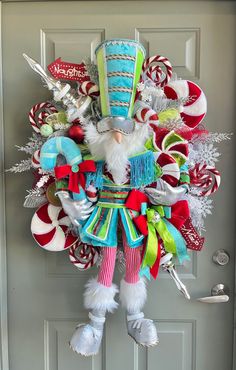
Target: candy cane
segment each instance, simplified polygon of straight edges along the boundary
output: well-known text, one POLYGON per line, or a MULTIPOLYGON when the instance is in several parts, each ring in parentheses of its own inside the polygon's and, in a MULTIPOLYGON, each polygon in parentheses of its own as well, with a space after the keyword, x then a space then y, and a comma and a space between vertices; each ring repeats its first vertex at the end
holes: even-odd
POLYGON ((145 73, 146 71, 147 76, 152 79, 158 86, 162 87, 166 85, 169 81, 172 75, 172 68, 171 64, 168 59, 162 56, 158 55, 150 57, 144 62, 142 69, 143 73, 145 73), (157 62, 163 63, 166 69, 165 77, 161 82, 161 76, 162 74, 160 73, 161 67, 157 68, 159 67, 154 68, 150 65, 157 62), (153 80, 152 75, 153 71, 157 72, 156 73, 156 78, 157 79, 153 80))
POLYGON ((164 88, 164 92, 167 98, 175 100, 181 98, 186 100, 181 107, 180 114, 183 121, 187 126, 191 129, 195 128, 204 118, 206 114, 207 110, 207 102, 205 94, 199 86, 191 81, 185 80, 176 80, 170 82, 164 88))
MULTIPOLYGON (((40 163, 43 170, 52 170, 56 167, 57 157, 60 154, 64 155, 66 159, 67 164, 75 167, 82 162, 82 157, 80 149, 72 139, 65 137, 53 137, 45 142, 41 148, 40 157, 40 163)), ((78 193, 72 192, 74 200, 79 200, 86 199, 85 193, 82 187, 80 185, 80 192, 78 193)))
POLYGON ((220 185, 221 180, 221 176, 218 170, 215 168, 211 166, 204 164, 197 163, 192 170, 191 168, 189 172, 190 178, 190 184, 193 186, 204 189, 200 194, 202 196, 208 196, 212 194, 217 191, 220 185))
POLYGON ((35 168, 40 168, 40 150, 38 150, 40 149, 36 150, 33 154, 32 159, 31 157, 32 166, 35 168))
POLYGON ((175 159, 170 155, 166 153, 161 152, 157 152, 153 154, 156 161, 156 163, 160 166, 162 173, 160 177, 169 184, 174 187, 178 184, 180 177, 180 169, 175 159))
POLYGON ((89 81, 85 81, 80 85, 79 89, 79 93, 86 96, 97 97, 100 95, 99 88, 95 83, 89 81))
POLYGON ((40 126, 45 123, 44 118, 48 115, 52 113, 57 112, 57 109, 49 102, 43 102, 38 104, 37 104, 32 107, 29 113, 29 120, 31 125, 33 129, 36 133, 40 133, 40 126), (43 114, 42 110, 45 110, 47 109, 50 111, 48 112, 43 111, 45 112, 43 114))
POLYGON ((138 111, 136 112, 134 117, 137 122, 139 123, 143 123, 156 124, 158 121, 158 116, 156 112, 152 109, 147 107, 143 107, 143 108, 138 109, 138 111))
POLYGON ((98 258, 99 254, 96 249, 92 246, 86 244, 79 241, 72 246, 69 251, 69 256, 70 262, 80 270, 86 270, 95 265, 96 262, 98 258))

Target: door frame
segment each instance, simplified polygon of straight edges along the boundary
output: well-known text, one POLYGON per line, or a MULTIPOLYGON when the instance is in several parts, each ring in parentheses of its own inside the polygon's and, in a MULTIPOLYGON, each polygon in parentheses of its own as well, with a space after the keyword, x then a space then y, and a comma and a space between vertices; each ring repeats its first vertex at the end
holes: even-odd
POLYGON ((4 131, 3 108, 3 97, 2 74, 2 1, 0 1, 0 69, 0 170, 0 207, 1 211, 0 224, 0 370, 9 370, 8 340, 8 326, 7 293, 7 266, 6 243, 6 223, 5 200, 5 177, 4 144, 4 131))
MULTIPOLYGON (((2 3, 21 2, 36 2, 40 0, 37 0, 0 0, 0 209, 2 210, 0 220, 0 370, 9 370, 9 359, 8 336, 8 313, 7 290, 7 265, 6 220, 6 215, 5 208, 6 210, 5 193, 5 170, 4 147, 4 130, 3 107, 3 93, 2 78, 3 74, 2 65, 2 3)), ((234 330, 233 353, 233 366, 232 370, 236 368, 236 259, 235 262, 235 281, 234 304, 234 330)), ((124 1, 133 1, 131 0, 121 0, 124 1)), ((79 0, 83 2, 87 0, 79 0)), ((225 0, 218 0, 223 2, 225 0)), ((41 0, 42 1, 49 1, 47 0, 41 0)), ((55 0, 48 0, 51 1, 57 1, 55 0)), ((107 0, 112 1, 114 0, 107 0)))

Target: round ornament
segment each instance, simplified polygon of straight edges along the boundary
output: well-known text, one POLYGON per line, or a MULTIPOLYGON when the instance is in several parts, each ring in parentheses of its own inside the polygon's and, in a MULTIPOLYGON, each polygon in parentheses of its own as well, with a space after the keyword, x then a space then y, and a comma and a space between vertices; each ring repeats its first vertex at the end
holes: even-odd
POLYGON ((172 81, 167 84, 164 88, 164 92, 167 98, 175 100, 180 98, 186 99, 186 101, 181 108, 180 114, 183 121, 186 125, 192 129, 196 127, 204 118, 206 114, 207 110, 207 102, 206 97, 201 88, 196 84, 190 81, 186 80, 175 80, 177 81, 172 81))
POLYGON ((46 196, 49 203, 57 207, 60 207, 61 205, 60 199, 55 195, 56 191, 57 191, 55 182, 52 182, 47 188, 46 192, 46 196))
POLYGON ((57 207, 51 204, 46 203, 37 210, 34 215, 31 222, 31 231, 34 238, 38 245, 44 249, 51 251, 62 251, 69 248, 78 240, 78 236, 74 236, 69 229, 71 222, 69 218, 65 213, 61 207, 57 207))
POLYGON ((74 140, 78 144, 83 142, 84 138, 84 131, 82 127, 78 125, 72 125, 69 129, 68 134, 70 138, 74 140))
POLYGON ((79 241, 76 243, 70 248, 69 253, 70 262, 76 266, 79 270, 86 270, 94 266, 98 258, 99 254, 97 250, 92 246, 81 242, 82 241, 79 241))
POLYGON ((41 135, 45 137, 49 137, 53 132, 53 128, 48 124, 43 124, 40 129, 40 131, 41 135))

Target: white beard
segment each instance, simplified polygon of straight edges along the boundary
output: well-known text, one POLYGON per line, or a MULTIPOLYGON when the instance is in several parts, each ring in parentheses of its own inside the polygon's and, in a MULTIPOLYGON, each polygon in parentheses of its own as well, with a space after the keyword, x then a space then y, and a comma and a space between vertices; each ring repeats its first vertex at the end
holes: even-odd
POLYGON ((150 129, 147 125, 137 126, 135 130, 132 134, 128 135, 123 135, 121 143, 119 144, 116 142, 112 134, 112 132, 108 132, 101 134, 98 133, 93 123, 89 123, 85 128, 85 136, 87 140, 90 151, 95 160, 105 160, 107 165, 107 169, 111 174, 115 183, 118 184, 124 184, 127 180, 127 173, 126 169, 129 162, 128 159, 129 157, 138 153, 144 150, 144 145, 146 141, 150 135, 150 129))

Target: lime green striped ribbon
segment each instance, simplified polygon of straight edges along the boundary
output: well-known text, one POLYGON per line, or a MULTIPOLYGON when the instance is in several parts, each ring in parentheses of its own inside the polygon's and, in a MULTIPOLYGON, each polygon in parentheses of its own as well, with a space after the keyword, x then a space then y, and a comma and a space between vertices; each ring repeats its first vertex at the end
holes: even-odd
POLYGON ((154 264, 158 256, 158 238, 157 233, 163 241, 164 245, 166 251, 171 253, 176 254, 176 246, 175 241, 173 237, 169 231, 165 223, 162 219, 164 216, 164 210, 162 206, 158 206, 153 208, 148 208, 146 212, 147 217, 148 235, 145 253, 142 264, 142 268, 145 268, 147 266, 152 267, 154 264))

